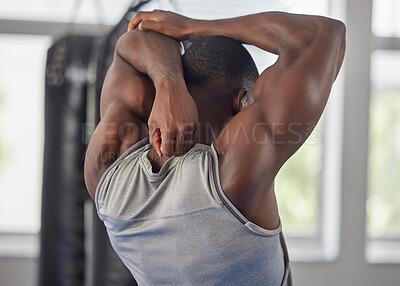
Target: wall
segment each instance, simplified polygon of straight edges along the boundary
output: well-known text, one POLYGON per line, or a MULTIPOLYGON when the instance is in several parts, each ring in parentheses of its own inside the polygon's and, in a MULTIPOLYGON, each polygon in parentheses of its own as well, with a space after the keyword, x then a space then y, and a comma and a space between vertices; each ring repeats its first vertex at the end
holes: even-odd
POLYGON ((38 273, 38 258, 0 258, 0 286, 36 286, 38 281, 37 273, 38 273))

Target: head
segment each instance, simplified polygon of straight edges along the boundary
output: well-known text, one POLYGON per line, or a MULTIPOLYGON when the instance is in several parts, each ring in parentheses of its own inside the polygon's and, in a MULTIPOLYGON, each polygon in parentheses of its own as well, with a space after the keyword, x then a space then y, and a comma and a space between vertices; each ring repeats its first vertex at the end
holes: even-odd
POLYGON ((252 90, 255 82, 259 75, 255 64, 250 54, 240 42, 223 36, 213 36, 192 41, 186 50, 182 58, 185 79, 188 90, 192 96, 198 108, 200 127, 199 142, 207 144, 211 143, 224 127, 235 115, 253 102, 252 90))

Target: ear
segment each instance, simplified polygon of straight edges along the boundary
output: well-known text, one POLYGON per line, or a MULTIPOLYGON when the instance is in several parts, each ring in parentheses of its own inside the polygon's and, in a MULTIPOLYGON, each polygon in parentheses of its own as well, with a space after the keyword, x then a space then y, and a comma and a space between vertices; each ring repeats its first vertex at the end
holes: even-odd
POLYGON ((248 94, 248 90, 246 88, 242 88, 235 97, 233 103, 233 109, 235 114, 237 114, 238 113, 248 105, 247 102, 248 102, 247 98, 248 94))

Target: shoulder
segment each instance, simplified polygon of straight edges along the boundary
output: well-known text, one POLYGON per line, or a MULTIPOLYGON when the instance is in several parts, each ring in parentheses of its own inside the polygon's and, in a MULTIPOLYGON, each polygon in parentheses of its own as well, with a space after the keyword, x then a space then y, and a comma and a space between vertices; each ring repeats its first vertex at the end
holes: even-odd
MULTIPOLYGON (((85 168, 84 173, 86 185, 88 189, 89 193, 94 200, 97 195, 97 193, 105 178, 112 170, 117 168, 122 162, 128 162, 134 160, 137 155, 142 153, 144 149, 150 145, 148 141, 148 137, 145 137, 125 150, 125 151, 117 154, 111 155, 112 152, 108 152, 107 150, 101 150, 101 147, 97 148, 93 147, 88 149, 85 160, 85 168)), ((92 143, 96 145, 96 142, 92 143)))

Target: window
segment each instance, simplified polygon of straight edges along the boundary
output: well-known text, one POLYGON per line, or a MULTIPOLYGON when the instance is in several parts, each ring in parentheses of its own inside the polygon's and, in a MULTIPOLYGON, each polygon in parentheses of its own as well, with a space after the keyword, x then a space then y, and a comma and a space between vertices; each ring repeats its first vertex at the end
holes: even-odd
POLYGON ((366 229, 369 240, 366 251, 367 260, 371 262, 400 262, 400 246, 400 174, 399 170, 400 162, 400 84, 399 80, 400 74, 398 68, 400 64, 400 50, 376 50, 371 56, 371 90, 369 124, 369 146, 368 169, 367 225, 366 229))
POLYGON ((275 188, 279 203, 279 209, 282 220, 284 223, 284 228, 286 236, 313 236, 317 235, 319 231, 320 215, 320 197, 319 193, 321 185, 322 153, 322 141, 321 130, 323 121, 321 119, 316 128, 304 144, 288 161, 282 168, 277 176, 275 188))
POLYGON ((389 239, 400 238, 400 166, 400 71, 398 68, 400 65, 400 51, 386 51, 378 50, 373 53, 371 62, 372 80, 372 93, 370 103, 370 123, 369 170, 369 179, 368 184, 369 188, 369 196, 367 204, 367 233, 370 238, 385 238, 389 239))
POLYGON ((44 109, 44 68, 46 60, 46 51, 51 42, 49 38, 44 36, 31 36, 1 35, 0 40, 0 59, 1 63, 0 70, 0 232, 38 232, 40 227, 40 211, 43 151, 44 109))
POLYGON ((52 42, 51 36, 59 37, 69 31, 92 33, 98 35, 108 30, 97 25, 85 25, 68 26, 68 22, 79 23, 99 23, 112 25, 118 22, 132 1, 128 0, 104 1, 82 1, 68 0, 60 2, 45 0, 32 1, 24 0, 9 1, 5 0, 0 0, 0 18, 2 23, 0 27, 0 181, 0 257, 14 257, 27 256, 34 257, 38 256, 39 245, 40 215, 43 161, 44 101, 44 76, 47 51, 52 42), (63 25, 55 25, 46 21, 63 22, 67 24, 63 25), (32 36, 28 34, 43 34, 43 36, 32 36), (27 21, 22 24, 17 21, 27 21), (44 21, 38 24, 34 21, 44 21))
POLYGON ((400 15, 400 1, 396 0, 380 0, 378 1, 373 1, 373 8, 372 29, 373 33, 377 36, 386 37, 400 37, 400 19, 398 15, 400 15))
POLYGON ((396 0, 373 1, 372 18, 372 31, 375 36, 375 49, 371 55, 371 88, 369 106, 369 128, 368 173, 368 193, 366 207, 366 230, 367 242, 365 253, 367 261, 373 263, 400 263, 400 214, 398 206, 400 205, 400 176, 399 172, 400 160, 400 76, 398 68, 400 61, 400 50, 396 44, 400 37, 400 22, 397 16, 400 9, 400 1, 396 0))
MULTIPOLYGON (((43 114, 43 98, 44 66, 46 59, 46 51, 51 43, 50 38, 43 36, 0 36, 0 42, 2 62, 0 75, 8 75, 0 79, 0 232, 37 232, 40 228, 40 196, 42 172, 43 114), (18 59, 25 68, 15 73, 8 72, 14 70, 18 59), (21 77, 28 80, 23 86, 17 82, 21 77), (24 181, 18 176, 24 171, 24 181), (29 141, 29 150, 25 147, 29 141), (16 122, 10 125, 6 122, 16 122), (32 48, 26 49, 27 44, 32 48)), ((324 198, 322 194, 323 188, 324 145, 322 133, 324 122, 321 121, 306 143, 288 162, 279 174, 276 184, 278 202, 286 236, 320 239, 323 216, 322 205, 324 198)), ((81 23, 97 23, 100 16, 105 24, 113 24, 117 22, 130 4, 130 0, 106 1, 82 1, 81 5, 75 6, 80 1, 68 0, 60 3, 48 0, 29 1, 25 0, 11 1, 3 0, 0 18, 10 19, 66 22, 73 21, 81 23)), ((144 10, 167 9, 192 17, 205 19, 224 18, 265 11, 283 10, 290 12, 328 15, 328 0, 305 0, 301 1, 287 0, 265 1, 251 0, 247 1, 237 0, 222 0, 217 2, 210 0, 171 1, 163 0, 154 0, 143 7, 144 10)), ((278 57, 251 46, 246 46, 253 57, 260 72, 275 62, 278 57)))

